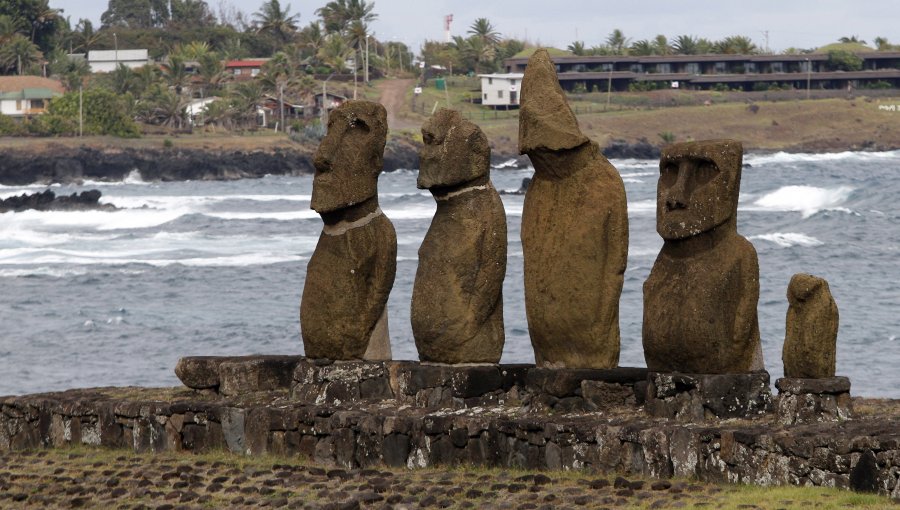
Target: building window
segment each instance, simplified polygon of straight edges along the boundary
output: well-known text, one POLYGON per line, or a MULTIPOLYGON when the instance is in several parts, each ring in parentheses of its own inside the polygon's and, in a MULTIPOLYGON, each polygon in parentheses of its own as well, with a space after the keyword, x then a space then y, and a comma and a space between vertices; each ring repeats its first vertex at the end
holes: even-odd
POLYGON ((22 104, 22 100, 16 100, 16 111, 22 111, 23 109, 22 104))
POLYGON ((698 63, 688 63, 685 67, 685 72, 689 74, 701 74, 700 64, 698 63))
POLYGON ((667 63, 661 63, 657 65, 657 72, 660 73, 671 73, 671 64, 667 63))
POLYGON ((504 97, 503 92, 503 90, 499 90, 497 91, 498 95, 498 98, 502 99, 504 97))
POLYGON ((44 103, 43 99, 35 99, 31 101, 31 108, 34 109, 43 109, 44 107, 44 103))
POLYGON ((233 73, 235 76, 239 76, 241 73, 241 69, 239 68, 234 68, 233 71, 233 73))
POLYGON ((716 62, 714 65, 714 72, 717 74, 723 74, 727 72, 727 64, 724 62, 716 62))
POLYGON ((630 67, 630 71, 635 73, 639 73, 643 72, 643 68, 642 64, 632 64, 630 67))
POLYGON ((516 84, 516 80, 514 79, 510 81, 510 85, 513 86, 517 85, 516 84))
POLYGON ((493 79, 489 77, 488 78, 488 85, 492 85, 493 83, 493 79))
POLYGON ((784 72, 783 62, 774 62, 772 63, 771 64, 771 71, 769 72, 775 73, 779 73, 784 72))
POLYGON ((260 73, 260 69, 258 68, 254 68, 252 69, 251 70, 251 76, 255 77, 260 73))
POLYGON ((745 66, 745 69, 746 73, 757 73, 757 67, 756 63, 752 62, 748 62, 745 66))
POLYGON ((485 101, 488 100, 488 94, 486 93, 484 93, 484 98, 483 98, 485 101))

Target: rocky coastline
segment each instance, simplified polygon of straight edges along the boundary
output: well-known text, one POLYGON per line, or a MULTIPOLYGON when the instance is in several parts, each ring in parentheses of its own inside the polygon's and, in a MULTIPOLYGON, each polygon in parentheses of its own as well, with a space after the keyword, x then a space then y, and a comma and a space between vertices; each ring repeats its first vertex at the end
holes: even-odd
MULTIPOLYGON (((266 175, 301 175, 314 173, 313 160, 314 149, 299 145, 296 150, 279 147, 273 149, 253 150, 198 149, 178 148, 101 148, 85 147, 56 147, 52 150, 40 151, 29 148, 8 148, 0 151, 0 185, 15 186, 39 183, 44 184, 58 183, 62 184, 79 183, 86 180, 118 182, 136 174, 144 181, 228 180, 248 178, 260 178, 266 175)), ((418 144, 408 140, 390 140, 385 148, 384 169, 388 171, 418 167, 418 144)), ((659 155, 659 148, 647 142, 630 143, 615 141, 603 150, 609 158, 656 159, 659 155)), ((496 169, 528 167, 529 163, 527 157, 501 150, 496 150, 492 156, 492 166, 496 169)))
POLYGON ((58 196, 52 191, 46 190, 36 193, 19 195, 0 200, 0 214, 8 212, 18 212, 28 210, 46 211, 51 210, 64 210, 68 211, 79 210, 113 210, 117 208, 110 204, 101 204, 99 200, 103 194, 98 190, 90 190, 65 196, 58 196))

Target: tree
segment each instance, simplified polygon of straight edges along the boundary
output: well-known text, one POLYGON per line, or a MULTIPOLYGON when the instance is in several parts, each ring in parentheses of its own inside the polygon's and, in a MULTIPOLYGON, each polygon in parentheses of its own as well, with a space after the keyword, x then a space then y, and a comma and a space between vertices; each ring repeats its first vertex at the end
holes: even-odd
POLYGON ((108 8, 101 16, 101 22, 104 27, 125 27, 135 29, 161 27, 170 19, 167 0, 109 0, 108 8))
POLYGON ((651 42, 645 39, 643 39, 634 42, 628 50, 628 54, 632 55, 641 56, 648 56, 653 54, 653 47, 651 42))
MULTIPOLYGON (((123 97, 103 88, 89 88, 84 90, 82 99, 84 126, 84 133, 95 135, 110 135, 124 137, 139 137, 139 130, 131 115, 130 97, 123 97)), ((79 93, 75 91, 65 94, 50 101, 47 114, 41 117, 47 117, 47 125, 68 126, 71 130, 77 125, 79 114, 79 93)), ((70 134, 72 130, 67 133, 58 132, 53 134, 70 134)))
POLYGON ((759 51, 757 47, 749 37, 737 35, 735 36, 730 36, 716 43, 714 48, 716 53, 725 54, 749 55, 758 53, 759 51))
POLYGON ((574 41, 568 45, 567 50, 573 54, 577 56, 581 56, 585 55, 585 45, 583 41, 574 41))
POLYGON ((6 75, 10 71, 14 71, 16 74, 21 75, 32 66, 40 63, 43 55, 37 45, 33 43, 25 36, 17 33, 10 38, 0 49, 0 66, 6 75))
POLYGON ((619 29, 614 29, 606 39, 607 46, 614 55, 622 55, 626 54, 629 45, 630 39, 625 37, 624 33, 619 29))
POLYGON ((270 35, 278 41, 282 43, 288 42, 296 31, 299 14, 290 15, 290 4, 286 5, 284 9, 281 8, 279 0, 270 0, 262 4, 261 8, 253 15, 257 28, 257 33, 270 35))
POLYGON ((858 71, 862 69, 864 64, 863 59, 851 51, 841 50, 833 50, 828 52, 828 58, 825 65, 827 69, 834 71, 858 71))
POLYGON ((227 76, 225 72, 224 64, 220 56, 214 52, 209 52, 200 56, 198 60, 199 66, 199 74, 201 78, 201 85, 203 89, 203 97, 207 96, 218 89, 225 80, 227 76))
POLYGON ((68 56, 63 50, 56 50, 48 57, 50 74, 60 80, 66 88, 67 91, 74 91, 83 85, 84 80, 90 73, 90 67, 85 59, 78 57, 73 58, 68 56))
POLYGON ((676 54, 685 55, 695 55, 699 53, 698 40, 696 37, 689 35, 680 35, 675 38, 672 46, 676 54))
POLYGON ((839 42, 844 43, 856 43, 860 44, 865 45, 867 44, 865 40, 861 40, 858 36, 854 35, 848 37, 846 36, 839 38, 839 42))
POLYGON ((53 46, 55 36, 62 30, 64 20, 60 15, 62 10, 49 7, 48 0, 2 0, 0 4, 0 17, 5 16, 12 20, 11 24, 6 22, 5 30, 12 26, 15 30, 37 46, 42 53, 49 53, 53 46))
POLYGON ((171 5, 171 16, 170 20, 176 24, 190 26, 195 28, 198 26, 212 26, 216 24, 216 17, 211 11, 206 1, 202 0, 172 0, 171 5))
POLYGON ((168 62, 161 67, 162 73, 162 77, 166 82, 170 88, 174 89, 175 93, 181 95, 183 90, 189 83, 190 79, 190 75, 187 71, 184 58, 176 53, 169 56, 168 62))
POLYGON ((669 44, 667 39, 665 35, 659 34, 654 39, 652 43, 653 49, 654 54, 659 55, 669 55, 673 53, 673 48, 669 44))
POLYGON ((80 19, 75 28, 73 36, 74 46, 71 50, 76 51, 82 51, 87 53, 98 45, 104 37, 102 33, 95 31, 91 21, 87 19, 80 19))
POLYGON ((496 46, 499 42, 501 38, 501 35, 490 22, 487 18, 477 18, 470 27, 467 33, 481 41, 484 45, 491 46, 496 46))

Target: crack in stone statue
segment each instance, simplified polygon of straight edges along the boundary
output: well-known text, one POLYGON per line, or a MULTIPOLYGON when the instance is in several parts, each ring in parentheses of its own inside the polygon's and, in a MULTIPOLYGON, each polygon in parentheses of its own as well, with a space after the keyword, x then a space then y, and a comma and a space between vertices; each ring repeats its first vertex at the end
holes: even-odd
POLYGON ((835 376, 836 364, 836 344, 839 318, 836 304, 831 294, 827 281, 809 274, 798 273, 792 277, 787 292, 789 303, 786 320, 786 334, 783 348, 784 376, 788 378, 829 378, 835 376))
POLYGON ((643 347, 648 369, 655 372, 705 373, 709 374, 744 373, 764 370, 757 314, 759 291, 759 272, 756 252, 752 244, 736 232, 736 221, 742 162, 742 144, 732 140, 712 140, 669 145, 662 152, 657 193, 657 231, 665 242, 644 285, 643 347))
POLYGON ((387 360, 391 358, 386 303, 395 278, 397 245, 394 227, 378 207, 377 180, 383 165, 383 153, 387 135, 386 112, 381 104, 365 101, 348 101, 330 113, 327 132, 314 157, 315 169, 311 207, 322 216, 324 227, 308 266, 300 307, 301 331, 306 356, 311 358, 387 360))
POLYGON ((536 172, 525 195, 521 234, 524 256, 525 303, 530 336, 538 367, 615 368, 618 363, 620 347, 619 303, 627 260, 628 236, 627 206, 624 185, 616 170, 601 153, 597 145, 582 133, 560 87, 554 66, 546 50, 538 50, 530 59, 523 78, 519 134, 519 151, 531 159, 536 172))
POLYGON ((486 136, 476 125, 463 119, 457 111, 441 109, 421 127, 424 145, 420 153, 419 189, 430 189, 437 203, 437 210, 420 249, 411 307, 412 330, 421 361, 448 363, 497 363, 500 359, 504 343, 502 288, 506 270, 507 232, 505 212, 498 193, 490 181, 490 149, 486 136))

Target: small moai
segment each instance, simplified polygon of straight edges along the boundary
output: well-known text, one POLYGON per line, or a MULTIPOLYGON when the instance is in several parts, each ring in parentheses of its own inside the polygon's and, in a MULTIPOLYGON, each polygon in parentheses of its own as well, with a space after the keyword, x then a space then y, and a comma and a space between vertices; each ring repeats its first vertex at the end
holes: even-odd
POLYGON ((437 210, 420 248, 411 306, 412 330, 421 361, 455 364, 462 363, 499 363, 504 343, 502 288, 506 270, 507 238, 506 216, 500 197, 490 180, 490 149, 486 136, 476 125, 463 119, 456 110, 441 109, 421 127, 424 144, 420 152, 420 169, 416 185, 421 189, 429 189, 437 203, 437 210))
POLYGON ((529 156, 536 172, 525 194, 521 233, 523 247, 526 314, 537 366, 610 369, 618 365, 620 347, 619 304, 627 261, 628 237, 627 203, 623 182, 617 171, 601 153, 598 146, 583 134, 560 86, 554 65, 546 50, 540 49, 530 58, 522 82, 519 129, 519 152, 529 156))
POLYGON ((846 420, 851 417, 850 379, 836 376, 836 345, 839 319, 838 310, 826 280, 809 274, 799 273, 792 277, 787 290, 789 305, 786 320, 786 332, 782 355, 784 366, 784 378, 778 379, 775 384, 780 392, 776 412, 776 420, 783 424, 803 423, 846 420))
POLYGON ((839 320, 837 307, 826 280, 807 274, 799 273, 792 276, 787 292, 789 304, 786 320, 786 334, 783 349, 784 376, 790 378, 826 378, 835 376, 836 364, 836 344, 839 320))
POLYGON ((757 255, 753 245, 737 232, 736 221, 742 164, 742 144, 733 140, 712 140, 672 144, 662 151, 657 192, 657 231, 665 242, 644 285, 643 346, 648 369, 653 372, 674 372, 704 374, 736 374, 763 371, 763 363, 757 313, 759 290, 759 273, 757 255))
POLYGON ((300 307, 301 334, 306 356, 310 358, 382 360, 391 359, 386 303, 395 278, 397 245, 394 227, 380 209, 377 194, 377 180, 382 170, 387 131, 386 112, 382 104, 366 101, 347 101, 330 113, 327 132, 314 156, 315 175, 310 207, 322 216, 324 225, 315 250, 309 261, 300 307))

